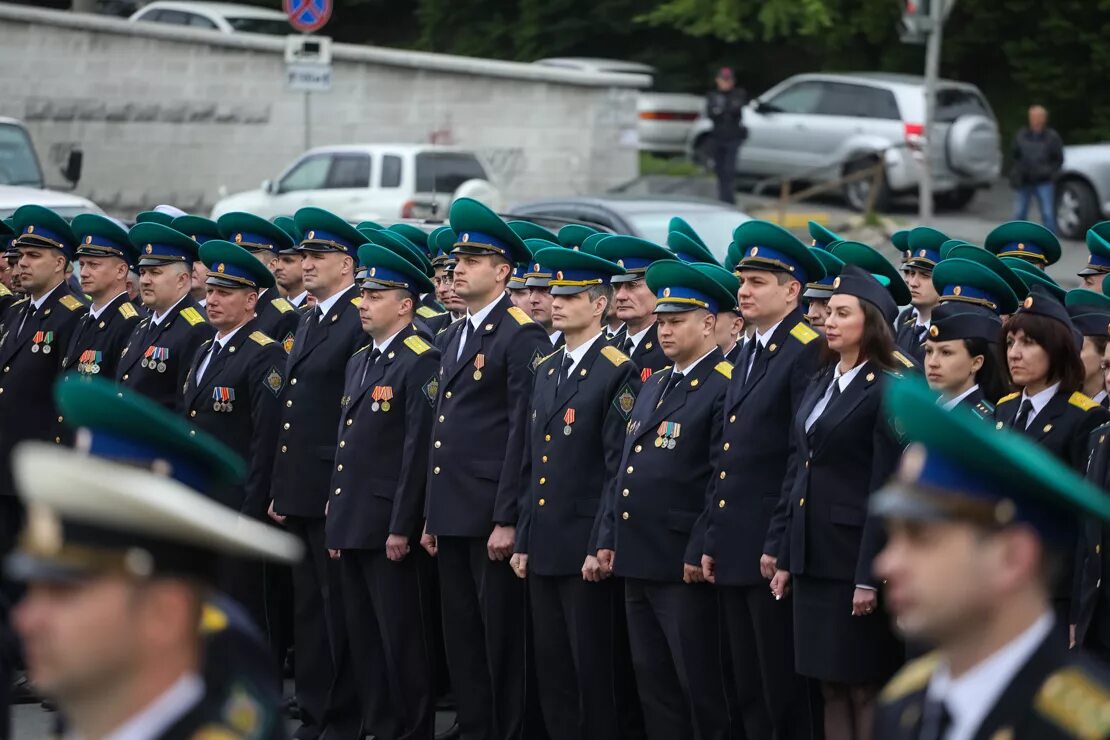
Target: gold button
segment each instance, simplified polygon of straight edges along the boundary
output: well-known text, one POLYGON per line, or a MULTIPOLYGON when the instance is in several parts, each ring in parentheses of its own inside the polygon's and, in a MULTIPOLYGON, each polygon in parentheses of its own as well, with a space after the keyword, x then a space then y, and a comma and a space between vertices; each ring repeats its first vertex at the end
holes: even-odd
POLYGON ((335 495, 340 495, 341 491, 341 488, 336 488, 334 492, 335 495))
POLYGON ((353 419, 347 419, 346 424, 346 426, 350 427, 353 423, 353 419))
POLYGON ((719 476, 722 480, 726 478, 728 476, 727 475, 726 471, 721 471, 719 476))
POLYGON ((58 422, 61 423, 64 421, 63 415, 58 417, 58 422))
POLYGON ((439 474, 441 469, 439 468, 441 467, 437 466, 433 469, 433 472, 436 476, 437 475, 439 474))
POLYGON ((732 415, 731 415, 729 420, 731 424, 732 423, 735 423, 736 419, 736 415, 734 414, 732 415))
POLYGON ((284 423, 283 428, 285 430, 289 430, 291 425, 289 422, 285 422, 287 423, 284 423))
POLYGON ((720 509, 722 509, 726 507, 726 500, 723 499, 719 501, 718 505, 720 509))
POLYGON ((633 466, 628 466, 625 473, 632 474, 634 469, 633 466))
POLYGON ((541 498, 538 501, 538 505, 542 507, 543 506, 545 506, 545 499, 541 498))
POLYGON ((623 512, 622 514, 622 518, 623 520, 627 520, 630 518, 630 514, 627 512, 623 512))
POLYGON ((441 441, 437 440, 434 443, 434 447, 437 449, 441 448, 442 444, 441 441))
POLYGON ((804 463, 804 467, 808 469, 809 465, 810 464, 808 458, 804 463))
POLYGON ((292 378, 290 382, 291 385, 295 385, 297 384, 297 380, 296 378, 292 378))
POLYGON ((55 439, 55 443, 57 444, 61 444, 61 440, 60 437, 56 437, 55 439))
POLYGON ((2 388, 0 388, 0 393, 1 395, 4 391, 4 389, 2 388))
POLYGON ((129 379, 129 374, 125 374, 122 379, 126 381, 127 380, 129 379))
POLYGON ((340 449, 341 448, 345 448, 345 441, 341 441, 339 444, 340 449))
POLYGON ((451 398, 452 397, 452 393, 451 391, 447 391, 445 394, 446 399, 447 398, 451 398))
POLYGON ((724 442, 723 449, 724 451, 728 451, 730 447, 730 443, 726 442, 725 444, 724 442))
POLYGON ((539 480, 539 484, 541 485, 545 485, 546 481, 546 478, 544 477, 540 477, 539 480))
POLYGON ((543 463, 549 462, 548 461, 548 456, 544 455, 541 459, 543 463))
POLYGON ((634 447, 634 452, 639 453, 642 451, 642 446, 638 444, 634 447))
POLYGON ((799 504, 800 507, 804 507, 805 503, 805 498, 801 498, 799 504))
POLYGON ((338 464, 336 469, 340 472, 343 470, 343 464, 338 464))
POLYGON ((550 442, 551 440, 551 436, 550 434, 546 434, 545 436, 545 440, 546 442, 550 442))
POLYGON ((4 371, 6 373, 10 371, 10 366, 5 366, 4 371))
POLYGON ((438 421, 441 423, 444 422, 445 418, 442 414, 438 417, 438 421))
POLYGON ((627 489, 623 489, 622 494, 623 497, 627 497, 631 494, 630 493, 629 489, 625 488, 627 489))
POLYGON ((196 430, 190 430, 190 436, 195 436, 196 434, 196 430))
MULTIPOLYGON (((196 415, 196 410, 191 410, 190 413, 190 417, 195 417, 196 415)), ((59 420, 61 420, 60 418, 59 420)))
POLYGON ((287 407, 291 407, 293 405, 293 401, 291 400, 287 400, 286 405, 287 407))
POLYGON ((281 451, 283 453, 287 452, 287 446, 282 444, 281 451))

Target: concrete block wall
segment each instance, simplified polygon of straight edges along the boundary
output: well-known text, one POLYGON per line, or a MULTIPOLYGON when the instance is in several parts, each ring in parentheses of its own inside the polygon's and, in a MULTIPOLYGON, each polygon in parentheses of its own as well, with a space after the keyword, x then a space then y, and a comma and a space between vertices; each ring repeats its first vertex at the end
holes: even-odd
MULTIPOLYGON (((285 89, 284 38, 238 35, 0 4, 0 115, 22 119, 30 130, 50 184, 58 182, 57 168, 73 145, 85 150, 84 172, 77 190, 111 213, 125 217, 163 201, 193 212, 207 212, 223 188, 230 192, 258 187, 263 179, 272 178, 305 149, 305 94, 285 89)), ((339 44, 333 46, 333 86, 330 92, 310 94, 311 146, 355 143, 436 141, 476 149, 490 162, 496 184, 512 201, 553 195, 600 192, 637 175, 637 149, 620 143, 621 133, 635 128, 636 87, 647 85, 647 78, 577 72, 516 63, 339 44)))

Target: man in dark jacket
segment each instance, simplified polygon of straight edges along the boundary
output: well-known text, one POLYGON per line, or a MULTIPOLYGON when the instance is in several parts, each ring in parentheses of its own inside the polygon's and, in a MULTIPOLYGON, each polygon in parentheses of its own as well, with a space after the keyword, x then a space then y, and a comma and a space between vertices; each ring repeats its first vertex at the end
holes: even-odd
POLYGON ((736 161, 739 148, 746 135, 742 120, 742 110, 748 100, 745 90, 735 87, 735 78, 731 68, 725 67, 719 71, 715 80, 717 89, 708 94, 706 103, 707 113, 713 124, 711 136, 713 158, 718 184, 719 199, 724 203, 735 204, 735 187, 736 161))
POLYGON ((1016 191, 1014 220, 1026 220, 1031 200, 1035 195, 1044 226, 1056 233, 1054 207, 1054 180, 1063 165, 1063 141, 1054 129, 1047 127, 1047 110, 1039 104, 1029 108, 1028 117, 1029 125, 1023 128, 1016 134, 1012 150, 1013 164, 1011 174, 1011 182, 1016 191))

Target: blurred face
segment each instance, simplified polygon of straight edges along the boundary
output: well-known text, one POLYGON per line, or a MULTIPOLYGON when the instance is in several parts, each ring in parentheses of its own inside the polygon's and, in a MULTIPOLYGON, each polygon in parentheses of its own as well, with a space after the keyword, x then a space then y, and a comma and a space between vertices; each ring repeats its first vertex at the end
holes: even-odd
POLYGON ((324 252, 304 251, 302 263, 304 287, 319 299, 328 298, 349 283, 353 272, 353 261, 351 257, 339 252, 324 252))
POLYGON ((565 333, 579 334, 600 328, 600 321, 606 310, 608 301, 604 296, 600 296, 596 299, 591 299, 588 290, 571 295, 551 296, 551 303, 552 323, 554 328, 565 333))
POLYGON ((14 291, 22 291, 21 285, 20 274, 18 269, 19 257, 12 257, 5 260, 7 266, 9 271, 9 276, 10 282, 9 287, 14 291))
POLYGON ((1107 273, 1099 273, 1092 275, 1085 275, 1081 277, 1082 288, 1101 293, 1103 289, 1103 283, 1107 273))
POLYGON ((208 272, 207 266, 199 260, 193 263, 190 291, 194 298, 198 300, 205 298, 207 290, 206 280, 208 272))
POLYGON ((302 256, 298 254, 287 255, 283 254, 277 257, 273 269, 276 283, 288 295, 299 295, 303 290, 302 256))
POLYGON ((858 351, 861 343, 865 324, 865 316, 859 299, 854 296, 838 294, 829 298, 828 311, 824 326, 827 342, 830 349, 841 354, 858 351))
POLYGON ((971 356, 963 339, 936 342, 932 340, 925 341, 925 356, 924 367, 929 386, 934 390, 950 396, 958 395, 974 384, 975 375, 985 362, 982 355, 971 356))
POLYGON ((1015 385, 1023 388, 1027 386, 1037 386, 1047 383, 1049 379, 1050 359, 1043 347, 1026 334, 1023 330, 1007 333, 1007 362, 1010 374, 1015 385))
POLYGON ((377 339, 384 340, 401 328, 410 319, 413 308, 413 295, 403 290, 368 290, 361 290, 362 300, 359 305, 359 315, 363 331, 377 339))
POLYGON ((506 284, 512 269, 507 261, 491 255, 480 255, 458 254, 454 274, 453 287, 456 294, 467 304, 479 309, 492 300, 500 287, 506 284))
POLYGON ((550 333, 552 329, 552 297, 549 289, 545 288, 528 288, 529 312, 533 319, 542 326, 550 333))
POLYGON ((1101 381, 1102 375, 1102 370, 1101 366, 1103 358, 1102 354, 1097 347, 1089 337, 1084 337, 1080 355, 1084 368, 1084 387, 1089 388, 1097 381, 1101 381))
POLYGON ((1033 131, 1038 132, 1043 131, 1046 126, 1047 120, 1047 113, 1046 109, 1040 106, 1034 106, 1029 109, 1028 117, 1029 126, 1033 131))
POLYGON ((208 285, 206 294, 207 298, 205 309, 210 323, 222 334, 244 324, 252 318, 256 307, 258 294, 256 290, 241 288, 230 288, 208 285))
POLYGON ((446 307, 449 298, 452 292, 451 280, 445 267, 438 267, 434 270, 433 283, 435 290, 435 297, 438 302, 446 307))
POLYGON ((819 330, 823 331, 826 317, 828 310, 828 300, 822 299, 809 299, 806 316, 813 328, 819 330))
POLYGON ((718 90, 725 92, 732 90, 735 84, 734 78, 726 76, 717 76, 715 80, 718 90))
POLYGON ((911 294, 911 305, 917 308, 928 308, 934 306, 938 303, 939 297, 931 278, 931 273, 912 267, 908 267, 902 272, 911 294))
POLYGON ((716 314, 715 333, 715 339, 718 346, 723 352, 728 350, 734 345, 739 334, 743 331, 744 319, 732 311, 727 311, 716 314))
POLYGON ((112 257, 93 257, 85 256, 80 259, 80 282, 82 291, 92 297, 95 301, 112 298, 125 288, 128 271, 128 267, 122 260, 112 257))
POLYGON ((768 328, 782 319, 795 306, 800 290, 800 282, 790 279, 784 279, 780 285, 780 275, 774 272, 757 270, 741 270, 741 284, 737 295, 741 311, 745 319, 760 327, 768 328))
POLYGON ((140 297, 139 286, 140 280, 138 275, 134 271, 129 271, 126 278, 126 290, 129 296, 129 300, 133 301, 140 297))
POLYGON ((1104 389, 1110 394, 1110 344, 1108 344, 1107 348, 1103 355, 1101 366, 1103 374, 1104 389))
POLYGON ((8 259, 0 259, 0 284, 9 289, 12 289, 12 277, 13 273, 12 266, 8 259))
POLYGON ((181 263, 140 268, 140 294, 144 305, 157 313, 161 313, 170 308, 189 292, 191 283, 191 270, 181 263))
POLYGON ((513 305, 531 315, 531 306, 530 293, 529 289, 512 289, 508 291, 509 298, 513 305))
POLYGON ((20 287, 22 291, 36 297, 55 286, 64 279, 67 261, 64 255, 58 250, 46 248, 22 247, 20 251, 20 256, 17 266, 20 287))
POLYGON ((715 316, 702 308, 675 313, 658 313, 656 323, 659 342, 665 355, 674 362, 684 365, 699 358, 707 349, 708 339, 714 336, 715 328, 715 316))
POLYGON ((633 280, 633 281, 614 283, 614 303, 616 316, 622 321, 636 323, 650 317, 654 309, 656 300, 655 294, 648 288, 644 279, 633 280))

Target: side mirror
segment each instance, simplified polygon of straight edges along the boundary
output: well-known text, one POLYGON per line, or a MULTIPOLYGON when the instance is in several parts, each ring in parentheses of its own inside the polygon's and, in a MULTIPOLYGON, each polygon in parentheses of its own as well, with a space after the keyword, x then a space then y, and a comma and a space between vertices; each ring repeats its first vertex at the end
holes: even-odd
POLYGON ((270 179, 266 179, 262 181, 260 188, 264 193, 269 194, 275 194, 276 190, 275 184, 270 179))
POLYGON ((79 149, 72 149, 69 152, 65 166, 62 168, 61 173, 65 180, 70 184, 71 188, 75 188, 80 179, 83 167, 83 152, 79 149))
POLYGON ((770 114, 776 112, 777 110, 774 106, 757 99, 753 102, 751 106, 755 112, 764 115, 770 114))

